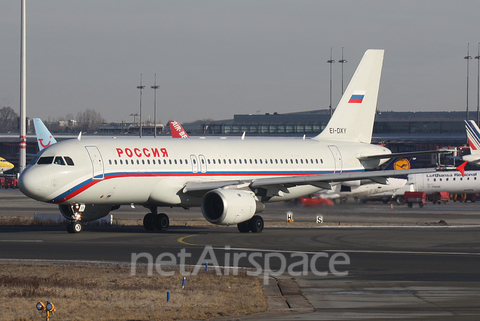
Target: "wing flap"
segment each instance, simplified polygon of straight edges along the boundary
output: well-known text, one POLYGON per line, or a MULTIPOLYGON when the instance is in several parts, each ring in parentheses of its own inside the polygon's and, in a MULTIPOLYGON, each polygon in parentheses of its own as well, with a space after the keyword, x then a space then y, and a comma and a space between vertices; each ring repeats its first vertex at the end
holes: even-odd
POLYGON ((236 188, 248 187, 253 188, 267 188, 274 185, 281 190, 279 187, 284 186, 288 187, 302 185, 313 185, 325 189, 331 189, 331 183, 355 180, 370 179, 376 182, 388 183, 385 178, 411 174, 435 172, 436 168, 424 168, 422 169, 394 170, 378 171, 368 171, 333 174, 306 175, 298 176, 262 178, 249 180, 230 180, 220 181, 198 182, 187 182, 183 189, 183 193, 189 193, 201 191, 206 191, 229 186, 236 188))

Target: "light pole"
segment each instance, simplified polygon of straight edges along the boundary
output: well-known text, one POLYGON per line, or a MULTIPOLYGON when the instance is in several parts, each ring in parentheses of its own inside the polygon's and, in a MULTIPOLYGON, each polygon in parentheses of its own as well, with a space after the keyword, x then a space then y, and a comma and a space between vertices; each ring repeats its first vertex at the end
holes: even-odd
POLYGON ((469 55, 469 44, 468 42, 467 49, 467 56, 464 57, 467 63, 466 78, 466 85, 467 89, 466 90, 466 120, 469 120, 469 104, 468 100, 469 96, 469 60, 473 58, 469 55))
POLYGON ((154 137, 157 137, 157 133, 156 116, 156 110, 157 112, 156 103, 156 92, 159 87, 159 86, 156 85, 156 73, 155 76, 154 85, 150 87, 153 89, 154 89, 154 137))
POLYGON ((476 59, 477 59, 477 125, 479 124, 480 118, 480 106, 479 102, 480 82, 480 43, 476 46, 478 46, 477 51, 477 56, 473 57, 476 59))
POLYGON ((332 108, 332 65, 335 61, 336 60, 332 60, 332 48, 331 46, 330 55, 330 59, 326 62, 330 64, 330 102, 329 107, 330 115, 331 117, 333 113, 332 108))
POLYGON ((133 124, 136 125, 136 116, 138 116, 138 114, 137 113, 133 113, 128 116, 133 116, 133 124))
POLYGON ((22 173, 26 166, 26 101, 26 1, 22 0, 21 5, 21 47, 20 52, 21 59, 20 68, 20 132, 19 155, 19 174, 22 173))
POLYGON ((135 87, 138 89, 140 89, 140 107, 139 120, 140 124, 139 131, 139 136, 141 139, 142 135, 142 101, 142 91, 145 86, 142 85, 142 73, 141 75, 140 86, 135 87))
POLYGON ((342 64, 342 68, 341 73, 342 73, 341 80, 341 89, 342 97, 344 92, 344 87, 343 70, 343 64, 348 62, 344 59, 343 54, 343 49, 344 49, 342 46, 342 59, 338 61, 338 62, 342 64))

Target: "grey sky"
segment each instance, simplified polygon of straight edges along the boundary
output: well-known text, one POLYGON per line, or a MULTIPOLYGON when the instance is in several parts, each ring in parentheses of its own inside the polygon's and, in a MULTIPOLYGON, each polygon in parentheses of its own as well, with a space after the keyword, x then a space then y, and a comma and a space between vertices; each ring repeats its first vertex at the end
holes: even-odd
MULTIPOLYGON (((365 51, 370 48, 386 50, 379 102, 379 110, 408 111, 450 111, 466 110, 466 62, 463 58, 470 41, 470 56, 477 56, 477 45, 480 40, 480 1, 247 1, 139 1, 85 0, 79 1, 53 0, 27 1, 27 116, 45 118, 76 114, 88 108, 98 110, 107 121, 132 121, 131 113, 139 112, 139 75, 143 72, 143 118, 153 117, 153 84, 155 72, 160 88, 157 92, 158 119, 164 122, 173 119, 184 122, 207 118, 226 119, 238 113, 292 112, 327 108, 329 104, 329 66, 326 62, 333 46, 333 59, 340 60, 342 45, 347 63, 344 67, 345 87, 365 51)), ((0 2, 0 107, 10 106, 19 112, 20 1, 4 0, 0 2)), ((476 113, 477 59, 470 60, 470 110, 476 113)), ((333 64, 334 106, 340 97, 341 63, 333 64)))

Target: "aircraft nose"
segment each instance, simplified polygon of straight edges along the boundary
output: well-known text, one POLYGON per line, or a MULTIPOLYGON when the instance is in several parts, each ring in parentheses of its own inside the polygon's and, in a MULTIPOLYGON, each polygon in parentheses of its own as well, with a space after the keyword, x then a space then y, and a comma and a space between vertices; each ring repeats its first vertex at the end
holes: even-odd
POLYGON ((45 195, 45 190, 42 186, 42 179, 37 175, 27 168, 23 171, 18 180, 17 185, 20 191, 25 195, 31 198, 38 200, 44 200, 45 195))

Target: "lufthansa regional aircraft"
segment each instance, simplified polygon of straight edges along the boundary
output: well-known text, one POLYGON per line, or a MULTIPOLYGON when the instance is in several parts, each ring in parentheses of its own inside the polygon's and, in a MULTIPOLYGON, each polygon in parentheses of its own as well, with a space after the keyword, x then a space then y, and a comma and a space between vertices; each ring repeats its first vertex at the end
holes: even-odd
POLYGON ((19 177, 18 186, 25 195, 40 201, 58 204, 61 212, 71 223, 66 227, 69 232, 73 233, 82 231, 82 223, 100 218, 122 205, 141 205, 150 210, 142 222, 146 230, 169 228, 169 218, 165 213, 158 213, 158 207, 180 207, 187 208, 200 206, 205 219, 213 224, 228 225, 236 224, 240 232, 262 232, 264 225, 262 217, 256 214, 263 210, 267 202, 288 200, 329 188, 343 181, 369 179, 381 183, 388 183, 388 177, 430 171, 426 169, 408 170, 371 171, 392 157, 403 157, 404 153, 393 154, 385 147, 370 144, 372 133, 384 54, 384 50, 367 50, 331 119, 322 133, 310 139, 271 138, 196 139, 100 138, 83 138, 61 141, 40 151, 19 177))

